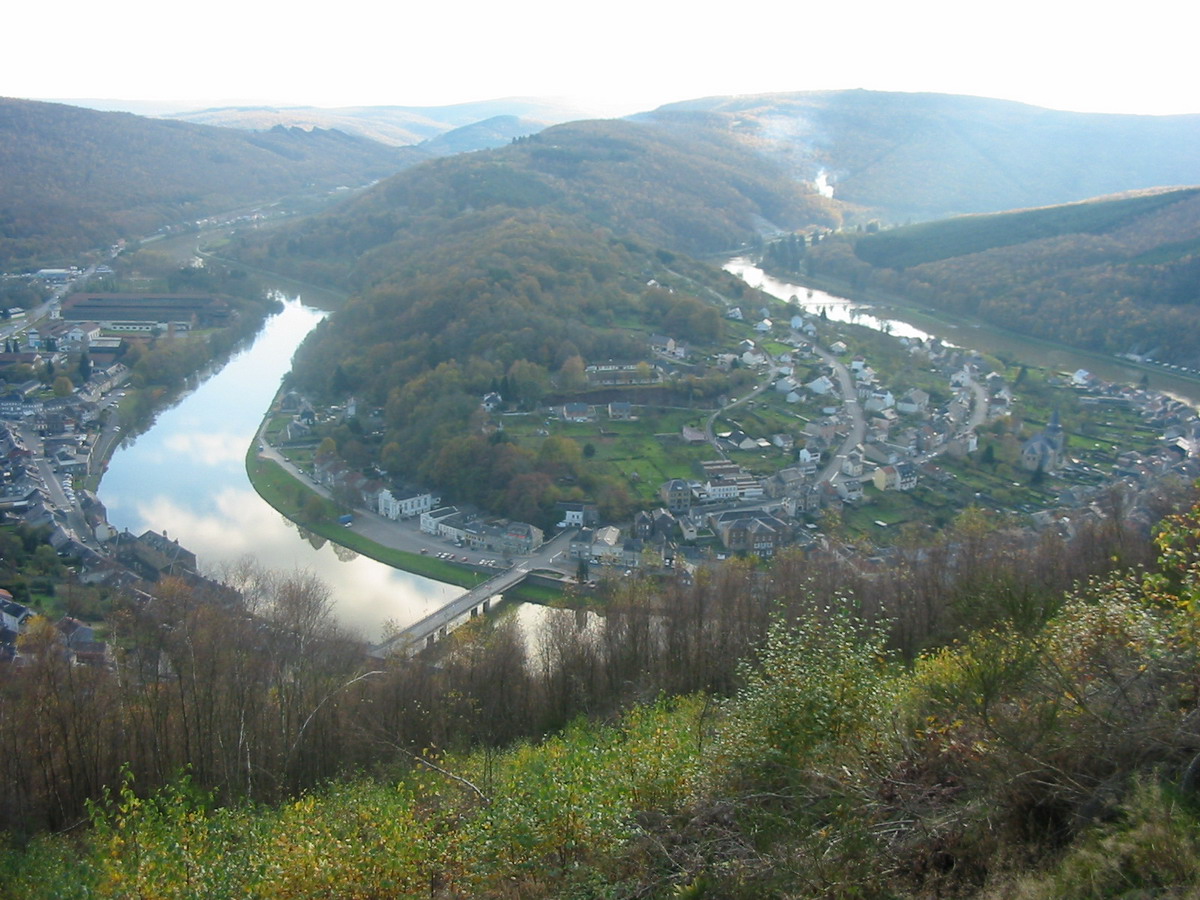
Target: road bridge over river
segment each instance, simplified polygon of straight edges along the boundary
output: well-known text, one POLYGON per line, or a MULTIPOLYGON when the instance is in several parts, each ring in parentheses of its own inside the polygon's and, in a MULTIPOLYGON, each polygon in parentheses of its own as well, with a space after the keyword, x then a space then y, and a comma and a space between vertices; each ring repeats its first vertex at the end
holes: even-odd
POLYGON ((492 599, 519 584, 531 573, 531 563, 525 562, 496 575, 375 647, 370 651, 373 656, 383 657, 393 652, 415 653, 445 637, 455 621, 464 616, 474 617, 487 612, 492 599))
POLYGON ((577 533, 577 529, 570 528, 563 531, 537 549, 529 558, 497 574, 375 647, 370 651, 372 655, 382 657, 394 652, 416 653, 446 636, 455 622, 464 616, 473 617, 487 612, 493 598, 515 587, 537 570, 546 569, 553 571, 557 560, 564 555, 572 537, 577 533))

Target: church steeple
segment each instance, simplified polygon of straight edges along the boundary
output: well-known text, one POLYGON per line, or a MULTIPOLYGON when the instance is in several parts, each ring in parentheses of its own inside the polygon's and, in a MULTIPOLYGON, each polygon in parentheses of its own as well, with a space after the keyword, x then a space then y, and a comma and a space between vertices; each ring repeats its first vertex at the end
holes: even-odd
POLYGON ((1061 425, 1058 409, 1055 409, 1052 413, 1043 434, 1046 441, 1052 445, 1055 451, 1056 455, 1061 456, 1064 449, 1066 436, 1061 425))

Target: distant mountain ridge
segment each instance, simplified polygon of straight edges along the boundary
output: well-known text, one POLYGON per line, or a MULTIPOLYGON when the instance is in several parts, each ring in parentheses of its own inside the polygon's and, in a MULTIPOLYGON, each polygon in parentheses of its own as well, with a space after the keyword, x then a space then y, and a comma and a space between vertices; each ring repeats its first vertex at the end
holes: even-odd
MULTIPOLYGON (((265 130, 278 125, 307 128, 333 128, 386 144, 401 146, 417 145, 462 128, 482 126, 486 122, 500 118, 521 121, 518 133, 510 133, 502 143, 515 136, 532 133, 549 125, 593 117, 589 111, 552 100, 517 97, 431 107, 401 106, 368 106, 333 108, 308 107, 224 107, 170 114, 164 118, 202 124, 254 130, 265 130)), ((482 149, 500 144, 476 143, 462 149, 482 149)))
MULTIPOLYGON (((772 164, 778 188, 754 187, 768 207, 768 195, 804 183, 814 192, 833 190, 823 203, 809 203, 812 227, 833 227, 879 219, 885 224, 1078 201, 1101 195, 1167 185, 1200 184, 1200 116, 1111 116, 1058 112, 1011 102, 959 96, 850 90, 694 99, 675 103, 624 120, 653 126, 685 154, 695 148, 722 156, 735 142, 772 164)), ((308 185, 360 184, 389 175, 427 158, 505 145, 579 112, 554 101, 508 98, 440 107, 385 107, 206 110, 185 116, 236 127, 217 127, 29 101, 0 100, 0 264, 64 254, 209 212, 270 199, 308 185), (368 132, 401 148, 355 136, 368 132)), ((537 151, 564 178, 597 170, 597 161, 620 162, 621 120, 599 120, 613 124, 586 132, 599 143, 589 150, 573 140, 569 153, 545 145, 537 151)), ((588 202, 613 207, 628 225, 638 218, 655 228, 656 214, 624 199, 615 203, 593 191, 588 202)), ((639 177, 680 181, 668 168, 639 172, 639 177)), ((774 226, 769 214, 756 223, 759 233, 770 234, 774 226)), ((707 216, 701 202, 689 214, 707 216)), ((693 219, 686 227, 695 232, 704 227, 693 219)), ((649 197, 649 181, 635 191, 649 197)), ((623 181, 618 192, 635 190, 623 181)))
POLYGON ((891 222, 1064 203, 1135 189, 1200 183, 1200 115, 1159 117, 1061 112, 1008 101, 964 96, 847 90, 703 98, 666 105, 636 118, 706 131, 718 126, 754 145, 787 167, 795 177, 811 182, 824 172, 837 199, 891 222))
POLYGON ((527 136, 542 131, 546 124, 510 115, 499 115, 445 132, 418 145, 418 149, 436 156, 452 155, 456 153, 500 147, 516 138, 527 136))

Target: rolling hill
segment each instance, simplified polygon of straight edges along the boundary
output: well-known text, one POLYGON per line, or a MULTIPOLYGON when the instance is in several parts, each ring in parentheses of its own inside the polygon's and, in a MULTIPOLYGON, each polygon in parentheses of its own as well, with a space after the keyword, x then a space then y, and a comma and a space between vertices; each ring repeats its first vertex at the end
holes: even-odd
POLYGON ((939 94, 911 94, 854 90, 705 98, 667 105, 638 118, 706 132, 718 126, 760 148, 798 178, 812 182, 824 173, 838 199, 863 209, 863 218, 878 216, 892 223, 1070 202, 1140 188, 1200 183, 1200 157, 1193 151, 1200 136, 1200 116, 1143 116, 1085 114, 1050 110, 1002 100, 939 94))
POLYGON ((159 227, 250 204, 274 200, 296 192, 360 185, 390 175, 425 156, 413 151, 383 145, 335 131, 277 128, 259 134, 23 100, 0 99, 0 270, 36 263, 70 262, 74 253, 124 237, 141 236, 159 227))
MULTIPOLYGON (((509 442, 488 442, 471 424, 482 395, 505 381, 522 403, 536 404, 551 388, 551 382, 600 359, 641 359, 648 335, 670 318, 679 337, 710 344, 722 332, 723 320, 710 295, 738 296, 745 286, 724 272, 695 262, 689 255, 720 251, 754 238, 760 228, 785 229, 816 221, 832 226, 838 217, 829 202, 787 178, 775 165, 730 136, 717 132, 701 141, 650 125, 616 120, 563 124, 499 149, 438 159, 401 173, 342 205, 296 225, 253 237, 239 254, 251 264, 349 288, 357 294, 309 337, 296 356, 293 382, 314 397, 354 396, 387 409, 379 459, 389 471, 410 473, 456 497, 530 521, 543 521, 561 495, 548 462, 525 459, 528 451, 509 442), (689 286, 674 293, 654 285, 673 282, 689 286)), ((593 497, 622 491, 589 483, 593 497)))
MULTIPOLYGON (((531 133, 549 125, 593 117, 588 111, 554 101, 532 98, 506 98, 434 107, 376 106, 334 108, 304 107, 224 107, 170 114, 169 118, 193 123, 262 131, 276 126, 333 129, 395 146, 416 145, 452 131, 503 117, 512 117, 524 122, 522 134, 531 133)), ((468 148, 481 150, 486 144, 468 148)))

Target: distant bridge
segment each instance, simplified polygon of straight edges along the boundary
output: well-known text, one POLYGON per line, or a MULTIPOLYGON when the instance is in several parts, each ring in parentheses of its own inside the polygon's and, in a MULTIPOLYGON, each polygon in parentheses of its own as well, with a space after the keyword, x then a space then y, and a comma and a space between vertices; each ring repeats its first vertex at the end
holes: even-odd
POLYGON ((474 617, 487 612, 494 597, 518 585, 530 575, 530 563, 525 563, 496 575, 380 644, 370 650, 372 656, 383 657, 398 650, 403 650, 411 655, 435 643, 446 636, 455 621, 464 616, 474 617))

